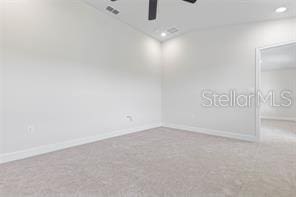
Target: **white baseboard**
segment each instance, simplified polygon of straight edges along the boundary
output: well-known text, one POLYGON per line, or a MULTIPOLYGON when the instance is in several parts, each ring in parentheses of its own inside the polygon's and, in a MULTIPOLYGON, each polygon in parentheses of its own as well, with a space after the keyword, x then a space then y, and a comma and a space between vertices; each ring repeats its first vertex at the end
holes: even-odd
POLYGON ((226 131, 222 131, 218 130, 208 129, 195 127, 182 125, 168 123, 164 123, 162 127, 166 127, 176 129, 183 130, 200 133, 210 135, 222 137, 234 139, 237 139, 245 141, 249 141, 253 142, 257 141, 257 137, 252 135, 248 135, 235 133, 226 131))
POLYGON ((270 116, 261 116, 261 119, 268 120, 275 120, 290 121, 296 121, 296 117, 284 117, 270 116))
POLYGON ((59 143, 42 146, 20 151, 9 153, 1 154, 0 157, 0 164, 2 163, 6 163, 12 161, 23 159, 43 154, 60 150, 72 147, 90 143, 95 142, 101 140, 133 133, 150 129, 160 127, 162 126, 161 123, 153 123, 155 124, 144 125, 146 126, 141 126, 133 128, 120 130, 106 133, 95 136, 78 139, 68 141, 59 143))
POLYGON ((240 134, 224 131, 215 130, 195 127, 174 124, 168 123, 156 123, 147 125, 133 128, 120 130, 102 134, 101 135, 77 139, 59 143, 42 146, 15 152, 2 154, 0 156, 0 164, 27 158, 44 154, 73 147, 90 143, 110 138, 124 135, 133 133, 163 126, 164 127, 194 132, 201 133, 209 135, 217 136, 253 142, 257 140, 256 136, 240 134))

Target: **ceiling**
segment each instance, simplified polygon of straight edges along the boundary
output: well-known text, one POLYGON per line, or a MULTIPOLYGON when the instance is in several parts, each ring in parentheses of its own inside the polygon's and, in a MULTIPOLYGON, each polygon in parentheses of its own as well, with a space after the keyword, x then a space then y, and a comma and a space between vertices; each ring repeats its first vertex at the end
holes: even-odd
POLYGON ((296 43, 288 45, 267 49, 263 50, 262 53, 262 70, 265 71, 271 70, 286 69, 296 69, 296 43))
POLYGON ((220 26, 250 22, 283 18, 296 16, 296 0, 199 0, 194 4, 187 3, 181 0, 159 0, 158 5, 158 10, 157 19, 154 21, 148 21, 148 10, 149 0, 119 0, 115 1, 107 0, 83 0, 100 11, 102 11, 114 17, 140 31, 160 41, 163 41, 184 33, 188 32, 194 29, 202 29, 211 27, 220 26), (177 28, 179 31, 172 34, 168 33, 166 37, 161 37, 161 32, 171 28, 177 28), (106 6, 111 6, 121 12, 117 15, 111 13, 106 10, 106 6), (288 7, 288 11, 284 13, 275 13, 275 9, 282 6, 288 7))

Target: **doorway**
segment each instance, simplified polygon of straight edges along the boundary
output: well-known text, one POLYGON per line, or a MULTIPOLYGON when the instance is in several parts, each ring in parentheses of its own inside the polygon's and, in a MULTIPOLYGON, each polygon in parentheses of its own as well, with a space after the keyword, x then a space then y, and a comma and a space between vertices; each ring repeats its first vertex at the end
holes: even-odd
POLYGON ((296 106, 295 102, 296 88, 296 41, 279 44, 256 49, 256 98, 262 101, 262 97, 268 101, 262 103, 256 107, 256 136, 258 141, 272 141, 292 139, 296 141, 296 106))

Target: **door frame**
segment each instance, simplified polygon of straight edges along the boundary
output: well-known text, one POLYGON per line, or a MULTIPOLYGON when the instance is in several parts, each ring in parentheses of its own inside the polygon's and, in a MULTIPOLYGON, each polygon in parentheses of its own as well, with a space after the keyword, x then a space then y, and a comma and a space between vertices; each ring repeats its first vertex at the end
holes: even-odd
POLYGON ((262 47, 260 47, 256 48, 256 72, 255 91, 256 96, 255 94, 256 101, 255 105, 256 105, 255 109, 256 125, 256 141, 260 141, 261 137, 261 119, 260 115, 261 113, 261 109, 260 105, 257 104, 259 98, 258 93, 260 91, 261 87, 261 71, 262 55, 261 55, 263 50, 280 47, 283 46, 294 44, 296 44, 296 40, 293 41, 291 41, 280 43, 274 44, 262 47))

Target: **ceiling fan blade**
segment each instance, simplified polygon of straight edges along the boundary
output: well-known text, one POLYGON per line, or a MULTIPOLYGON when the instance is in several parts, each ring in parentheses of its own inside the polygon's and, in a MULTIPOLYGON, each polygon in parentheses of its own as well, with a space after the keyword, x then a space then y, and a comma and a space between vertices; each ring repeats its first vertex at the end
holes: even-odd
POLYGON ((155 20, 157 15, 157 8, 158 0, 149 0, 149 20, 155 20))
POLYGON ((190 3, 194 3, 198 0, 182 0, 190 3))

